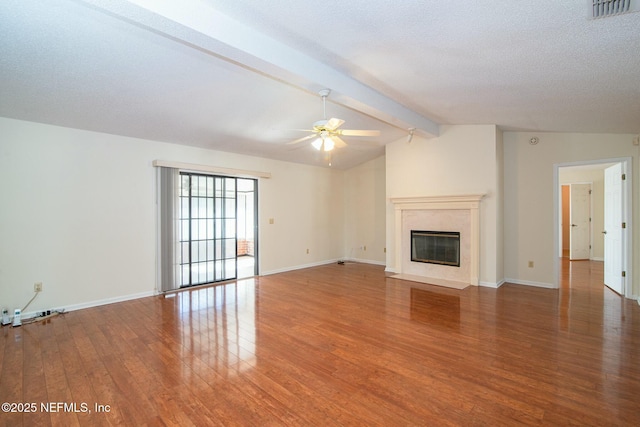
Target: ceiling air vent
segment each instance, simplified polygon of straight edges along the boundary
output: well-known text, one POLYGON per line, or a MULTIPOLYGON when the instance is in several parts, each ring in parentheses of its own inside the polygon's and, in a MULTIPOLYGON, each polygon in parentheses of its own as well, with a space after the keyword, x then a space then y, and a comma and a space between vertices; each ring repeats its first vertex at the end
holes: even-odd
POLYGON ((592 0, 592 18, 599 18, 617 15, 623 13, 627 12, 632 11, 631 4, 631 0, 592 0))

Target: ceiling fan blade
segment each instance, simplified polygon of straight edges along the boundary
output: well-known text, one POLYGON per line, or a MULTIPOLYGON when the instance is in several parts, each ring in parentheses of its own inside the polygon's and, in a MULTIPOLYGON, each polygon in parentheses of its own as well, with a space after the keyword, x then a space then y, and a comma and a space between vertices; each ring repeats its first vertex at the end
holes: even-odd
POLYGON ((341 135, 346 136, 379 136, 381 131, 377 130, 360 130, 342 129, 344 130, 340 130, 336 131, 341 135))
POLYGON ((331 138, 334 142, 336 148, 342 148, 347 146, 346 142, 339 137, 335 135, 331 136, 331 138))
POLYGON ((318 136, 314 133, 315 134, 308 135, 304 137, 297 139, 293 141, 285 143, 288 145, 296 144, 316 137, 318 136))
POLYGON ((334 131, 344 123, 344 120, 339 119, 335 118, 330 118, 327 122, 324 127, 329 130, 334 131))

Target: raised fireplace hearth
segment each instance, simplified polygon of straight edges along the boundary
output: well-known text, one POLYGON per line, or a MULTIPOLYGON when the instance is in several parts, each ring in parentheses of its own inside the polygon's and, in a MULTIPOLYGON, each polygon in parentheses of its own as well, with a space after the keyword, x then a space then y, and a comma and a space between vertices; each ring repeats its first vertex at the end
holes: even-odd
POLYGON ((433 231, 411 230, 411 261, 450 266, 456 267, 460 267, 460 232, 452 231, 433 231))

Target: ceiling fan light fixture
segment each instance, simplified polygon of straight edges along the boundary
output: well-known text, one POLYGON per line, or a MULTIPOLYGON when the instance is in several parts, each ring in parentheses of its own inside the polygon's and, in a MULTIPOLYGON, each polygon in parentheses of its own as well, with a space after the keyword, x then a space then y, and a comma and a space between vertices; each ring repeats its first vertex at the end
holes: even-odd
POLYGON ((324 139, 324 151, 329 151, 333 150, 335 146, 335 142, 329 137, 328 137, 324 139))
POLYGON ((333 150, 335 147, 335 142, 329 137, 319 137, 313 141, 311 145, 317 150, 319 151, 323 151, 327 152, 333 150))

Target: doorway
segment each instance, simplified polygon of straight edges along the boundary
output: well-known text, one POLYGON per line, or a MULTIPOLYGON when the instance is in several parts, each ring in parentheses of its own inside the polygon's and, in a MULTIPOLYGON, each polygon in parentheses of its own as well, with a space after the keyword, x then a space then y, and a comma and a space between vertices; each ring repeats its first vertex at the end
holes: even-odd
POLYGON ((630 295, 631 271, 631 244, 630 218, 631 194, 629 182, 631 159, 624 158, 598 161, 558 165, 554 166, 554 174, 556 198, 555 210, 557 220, 554 229, 557 244, 556 249, 556 278, 560 272, 560 266, 566 267, 569 263, 563 260, 602 262, 609 273, 604 282, 610 288, 623 296, 630 295))

